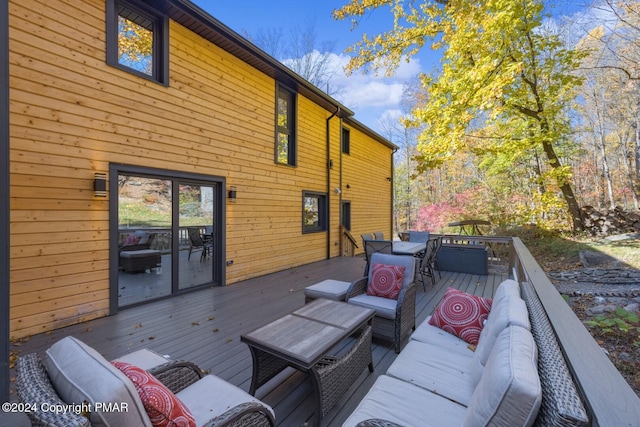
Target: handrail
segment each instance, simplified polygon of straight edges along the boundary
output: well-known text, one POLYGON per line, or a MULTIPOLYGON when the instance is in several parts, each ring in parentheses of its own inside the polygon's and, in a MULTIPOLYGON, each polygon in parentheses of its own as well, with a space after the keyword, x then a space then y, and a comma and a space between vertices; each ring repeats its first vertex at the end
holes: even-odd
POLYGON ((552 325, 567 363, 586 406, 593 426, 609 426, 613 427, 630 426, 640 426, 640 399, 612 363, 548 278, 519 237, 512 237, 512 252, 510 257, 510 268, 518 281, 527 281, 533 285, 552 325))

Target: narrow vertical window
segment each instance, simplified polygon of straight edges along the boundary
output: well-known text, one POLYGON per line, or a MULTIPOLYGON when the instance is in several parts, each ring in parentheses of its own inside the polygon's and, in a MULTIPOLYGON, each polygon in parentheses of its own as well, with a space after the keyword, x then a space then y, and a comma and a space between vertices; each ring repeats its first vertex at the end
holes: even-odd
POLYGON ((350 154, 350 130, 346 128, 342 128, 342 133, 341 137, 342 145, 342 152, 345 154, 350 154))
POLYGON ((275 159, 276 163, 295 166, 296 164, 296 146, 295 123, 295 116, 296 106, 294 93, 279 85, 278 84, 277 94, 276 117, 276 136, 275 159))

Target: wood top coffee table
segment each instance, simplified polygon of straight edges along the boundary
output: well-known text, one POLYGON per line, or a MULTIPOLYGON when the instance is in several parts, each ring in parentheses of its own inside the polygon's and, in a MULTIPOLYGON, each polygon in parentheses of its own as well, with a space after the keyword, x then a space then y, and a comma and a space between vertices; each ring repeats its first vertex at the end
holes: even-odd
POLYGON ((253 372, 250 392, 253 396, 256 390, 288 366, 293 367, 310 375, 316 397, 316 426, 322 418, 341 397, 367 366, 372 373, 373 367, 371 356, 371 324, 375 311, 341 302, 319 298, 295 311, 251 332, 242 335, 240 340, 249 346, 253 361, 253 372), (339 357, 328 356, 329 351, 343 340, 358 332, 355 342, 347 352, 339 357))

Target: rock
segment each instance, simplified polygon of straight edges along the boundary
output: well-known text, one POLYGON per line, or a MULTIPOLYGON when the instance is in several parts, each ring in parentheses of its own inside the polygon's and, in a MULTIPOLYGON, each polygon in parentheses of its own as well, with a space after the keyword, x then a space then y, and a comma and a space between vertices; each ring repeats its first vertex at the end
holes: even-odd
POLYGON ((632 363, 634 362, 634 358, 628 353, 626 352, 622 352, 618 355, 620 359, 621 360, 625 362, 632 363))
MULTIPOLYGON (((617 264, 619 263, 618 260, 608 255, 601 252, 589 250, 579 251, 579 258, 582 264, 586 268, 592 268, 606 265, 617 264)), ((595 274, 600 275, 606 274, 598 269, 595 274)))
POLYGON ((637 303, 637 302, 634 302, 627 304, 624 308, 627 312, 634 313, 638 312, 640 308, 640 304, 637 303))

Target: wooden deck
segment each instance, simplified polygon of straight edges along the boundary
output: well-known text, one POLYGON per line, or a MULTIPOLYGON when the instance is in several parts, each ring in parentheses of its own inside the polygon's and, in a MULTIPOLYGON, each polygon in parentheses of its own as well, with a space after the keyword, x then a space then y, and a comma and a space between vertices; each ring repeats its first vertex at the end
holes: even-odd
MULTIPOLYGON (((304 305, 304 287, 328 278, 350 281, 362 275, 365 263, 363 257, 340 257, 311 264, 256 278, 225 287, 212 288, 123 310, 115 316, 99 319, 57 330, 51 333, 34 336, 25 343, 12 345, 12 350, 24 354, 35 351, 41 354, 52 344, 64 336, 73 335, 99 351, 109 360, 140 348, 149 348, 177 359, 187 359, 245 390, 249 389, 251 377, 251 357, 247 346, 240 342, 240 335, 275 319, 304 305)), ((313 418, 313 407, 310 380, 304 375, 292 369, 288 369, 258 390, 256 396, 274 408, 279 426, 302 426, 313 418)), ((442 278, 433 287, 429 282, 425 293, 419 281, 416 307, 417 323, 422 322, 433 310, 448 286, 489 297, 493 294, 495 287, 506 277, 505 273, 491 273, 487 276, 442 272, 442 278)), ((396 357, 391 343, 374 340, 373 346, 374 374, 364 370, 358 381, 341 401, 324 418, 322 426, 340 426, 374 382, 378 375, 383 374, 396 357)), ((19 426, 18 420, 11 420, 11 426, 19 426)), ((17 400, 12 389, 12 400, 17 400)), ((5 424, 0 416, 0 426, 5 424)))

